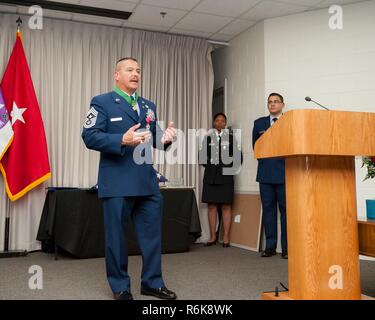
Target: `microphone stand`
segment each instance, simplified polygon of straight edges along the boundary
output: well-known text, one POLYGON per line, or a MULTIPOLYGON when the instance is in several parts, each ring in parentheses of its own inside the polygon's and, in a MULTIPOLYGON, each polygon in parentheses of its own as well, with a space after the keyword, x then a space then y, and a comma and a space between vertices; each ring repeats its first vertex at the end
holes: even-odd
POLYGON ((309 97, 307 97, 304 99, 308 102, 312 102, 316 104, 326 110, 329 111, 329 110, 328 108, 313 100, 309 97))
POLYGON ((313 100, 310 100, 313 102, 326 110, 330 111, 329 110, 329 109, 317 102, 313 100))

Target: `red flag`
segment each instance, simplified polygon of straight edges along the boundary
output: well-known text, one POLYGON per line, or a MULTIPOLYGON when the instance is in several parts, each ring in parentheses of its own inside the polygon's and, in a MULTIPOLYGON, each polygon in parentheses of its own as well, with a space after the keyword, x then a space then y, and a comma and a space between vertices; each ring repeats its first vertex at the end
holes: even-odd
POLYGON ((39 107, 27 62, 23 47, 20 33, 18 31, 15 45, 10 58, 1 83, 1 88, 5 104, 11 119, 14 135, 13 141, 5 154, 1 160, 0 168, 5 180, 7 193, 10 199, 14 201, 20 198, 33 188, 46 180, 51 176, 48 155, 45 133, 39 107))

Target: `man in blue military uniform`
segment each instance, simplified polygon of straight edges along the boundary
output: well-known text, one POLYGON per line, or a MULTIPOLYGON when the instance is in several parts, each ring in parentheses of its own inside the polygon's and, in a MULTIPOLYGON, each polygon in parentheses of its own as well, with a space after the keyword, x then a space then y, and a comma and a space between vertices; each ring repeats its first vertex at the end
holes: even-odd
POLYGON ((128 219, 131 215, 143 261, 141 288, 141 294, 155 296, 162 299, 176 299, 176 294, 167 289, 163 281, 161 267, 161 247, 162 199, 155 171, 152 164, 151 153, 152 146, 162 149, 166 149, 176 137, 176 130, 171 121, 164 133, 157 124, 156 107, 154 103, 138 96, 137 91, 141 77, 140 68, 136 59, 132 58, 123 58, 117 62, 114 77, 116 84, 114 91, 97 96, 93 98, 84 125, 82 136, 87 148, 99 151, 100 155, 98 182, 98 195, 102 199, 104 210, 105 236, 105 250, 107 278, 116 299, 121 300, 132 300, 128 270, 128 257, 126 237, 125 232, 128 219))
MULTIPOLYGON (((261 257, 270 257, 276 254, 277 240, 277 206, 279 204, 281 228, 281 236, 282 258, 288 259, 287 242, 286 200, 285 189, 285 160, 282 158, 271 158, 267 159, 258 159, 257 181, 260 185, 260 192, 263 214, 263 225, 265 229, 266 241, 266 248, 261 257)), ((285 106, 283 97, 277 93, 271 93, 268 98, 268 109, 271 115, 255 120, 252 134, 253 148, 255 143, 263 133, 275 123, 282 115, 282 110, 285 106)))

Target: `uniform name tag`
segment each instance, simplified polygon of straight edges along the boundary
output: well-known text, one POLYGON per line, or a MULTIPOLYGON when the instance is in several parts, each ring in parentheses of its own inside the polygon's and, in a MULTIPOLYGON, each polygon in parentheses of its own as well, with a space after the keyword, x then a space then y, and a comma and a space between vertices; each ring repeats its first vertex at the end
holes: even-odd
POLYGON ((113 122, 122 121, 122 117, 117 117, 119 118, 111 118, 110 121, 113 122))

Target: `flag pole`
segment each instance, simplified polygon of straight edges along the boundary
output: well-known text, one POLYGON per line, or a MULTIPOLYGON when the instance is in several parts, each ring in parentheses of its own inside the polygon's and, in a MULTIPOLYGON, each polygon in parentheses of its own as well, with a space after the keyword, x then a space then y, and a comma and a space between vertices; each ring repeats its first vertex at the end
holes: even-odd
POLYGON ((5 224, 4 246, 4 251, 0 251, 0 258, 18 257, 25 256, 29 253, 25 250, 9 250, 10 220, 10 205, 11 207, 10 199, 7 197, 6 211, 5 224))
POLYGON ((7 196, 6 208, 5 223, 5 227, 4 244, 4 252, 8 252, 9 250, 9 238, 10 230, 9 232, 10 224, 10 201, 8 197, 7 196))
MULTIPOLYGON (((14 251, 9 250, 9 246, 10 224, 10 200, 8 196, 7 198, 6 211, 5 219, 4 246, 4 251, 0 252, 0 258, 17 257, 25 256, 29 253, 25 250, 12 250, 14 251)), ((21 21, 20 15, 16 21, 17 25, 17 34, 21 31, 22 19, 21 21)))

